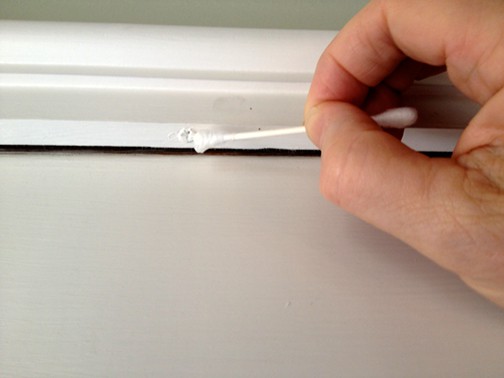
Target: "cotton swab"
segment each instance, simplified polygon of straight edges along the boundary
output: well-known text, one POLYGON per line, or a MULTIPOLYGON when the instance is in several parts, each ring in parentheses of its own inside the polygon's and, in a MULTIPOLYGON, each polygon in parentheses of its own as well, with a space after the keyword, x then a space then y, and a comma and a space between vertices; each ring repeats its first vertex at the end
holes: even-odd
MULTIPOLYGON (((196 130, 189 128, 181 129, 177 134, 177 139, 181 142, 192 143, 196 152, 202 153, 211 148, 233 141, 254 139, 295 134, 305 132, 305 126, 295 126, 297 127, 284 128, 269 130, 235 133, 225 133, 209 130, 196 130)), ((418 115, 416 109, 409 107, 402 107, 388 110, 371 118, 381 127, 402 129, 412 125, 416 122, 418 115)))

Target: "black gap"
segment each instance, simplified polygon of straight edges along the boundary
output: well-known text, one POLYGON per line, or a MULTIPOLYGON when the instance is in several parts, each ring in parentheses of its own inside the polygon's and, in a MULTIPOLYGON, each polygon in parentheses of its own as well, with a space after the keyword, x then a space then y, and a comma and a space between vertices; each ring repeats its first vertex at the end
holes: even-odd
MULTIPOLYGON (((7 152, 28 153, 32 152, 43 153, 66 153, 70 152, 75 153, 94 153, 117 154, 146 154, 169 155, 199 155, 191 148, 184 149, 164 148, 137 147, 73 146, 50 146, 16 145, 0 145, 0 152, 7 152)), ((314 150, 297 150, 275 149, 255 149, 251 150, 239 149, 213 149, 206 152, 204 155, 243 156, 307 156, 316 157, 320 156, 320 151, 314 150)), ((420 152, 428 157, 439 158, 451 158, 452 152, 420 152)))

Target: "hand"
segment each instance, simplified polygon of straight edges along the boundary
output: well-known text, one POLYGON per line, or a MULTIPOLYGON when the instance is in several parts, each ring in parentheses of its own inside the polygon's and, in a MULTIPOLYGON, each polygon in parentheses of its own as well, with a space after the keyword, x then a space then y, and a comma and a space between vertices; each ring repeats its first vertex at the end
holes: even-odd
POLYGON ((339 33, 320 58, 307 101, 305 112, 305 123, 309 136, 322 151, 321 190, 328 199, 368 222, 404 241, 443 267, 459 275, 469 286, 504 308, 504 0, 377 0, 371 2, 339 33), (368 115, 398 105, 400 93, 409 87, 414 81, 445 69, 456 87, 470 98, 480 103, 482 107, 461 136, 451 159, 431 159, 410 149, 377 126, 368 115))

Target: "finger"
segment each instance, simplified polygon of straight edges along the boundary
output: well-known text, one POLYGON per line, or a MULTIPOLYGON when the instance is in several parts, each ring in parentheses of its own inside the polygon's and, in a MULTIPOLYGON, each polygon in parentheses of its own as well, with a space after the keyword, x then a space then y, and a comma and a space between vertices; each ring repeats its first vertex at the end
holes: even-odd
POLYGON ((457 158, 481 146, 504 146, 504 87, 500 92, 491 98, 481 109, 478 113, 471 121, 468 126, 464 131, 454 150, 453 156, 457 158))
POLYGON ((500 68, 504 57, 504 48, 501 31, 504 2, 495 0, 482 3, 469 0, 447 0, 443 1, 429 0, 420 1, 408 0, 395 0, 381 1, 377 0, 370 3, 338 34, 320 58, 307 101, 306 111, 318 103, 329 100, 343 101, 359 105, 365 100, 369 87, 374 87, 392 74, 407 57, 430 66, 446 66, 455 85, 474 100, 483 103, 496 93, 504 83, 504 71, 500 68), (495 51, 490 57, 487 51, 495 51))
MULTIPOLYGON (((365 103, 361 107, 368 115, 376 115, 382 113, 387 110, 392 108, 396 108, 400 106, 400 99, 397 91, 387 85, 383 84, 370 90, 365 103)), ((404 129, 392 128, 383 128, 383 130, 397 139, 401 140, 404 134, 404 129)))
POLYGON ((372 88, 368 88, 368 93, 364 103, 361 107, 370 115, 377 114, 391 108, 400 106, 401 102, 401 94, 411 86, 414 82, 445 71, 445 67, 437 67, 426 65, 422 63, 414 61, 410 59, 406 59, 400 63, 393 73, 383 80, 383 82, 372 88))
POLYGON ((382 3, 376 1, 371 3, 350 21, 327 48, 319 60, 307 101, 307 108, 324 101, 329 100, 343 101, 358 105, 364 101, 369 87, 374 87, 392 73, 400 63, 407 57, 396 44, 390 32, 387 18, 383 16, 382 3))
POLYGON ((322 156, 321 190, 328 199, 368 222, 399 238, 442 266, 459 274, 490 298, 495 291, 502 293, 502 285, 495 285, 503 267, 501 249, 502 222, 496 222, 503 213, 495 209, 503 190, 496 184, 503 181, 502 159, 481 158, 482 151, 497 151, 484 146, 496 146, 501 153, 504 148, 504 114, 501 107, 504 102, 504 71, 501 67, 504 56, 502 18, 504 1, 490 0, 483 3, 467 0, 392 0, 384 1, 376 0, 371 3, 336 37, 320 59, 307 101, 305 122, 310 137, 321 148, 322 156), (361 108, 371 112, 397 99, 397 92, 411 84, 412 78, 424 75, 430 66, 447 66, 451 80, 467 95, 484 105, 463 135, 456 149, 455 159, 430 159, 411 150, 380 129, 361 108), (409 58, 420 63, 421 71, 409 58))
POLYGON ((441 160, 430 159, 408 148, 399 141, 381 130, 363 111, 349 104, 340 102, 326 102, 316 106, 311 113, 309 121, 315 129, 320 130, 319 140, 322 153, 321 174, 321 190, 326 198, 367 222, 397 237, 423 253, 447 269, 460 271, 452 256, 437 253, 446 248, 439 248, 442 239, 436 229, 437 216, 453 197, 454 189, 463 181, 463 169, 459 167, 451 159, 441 160))
MULTIPOLYGON (((445 67, 434 67, 417 62, 410 59, 405 59, 393 73, 377 86, 369 89, 365 102, 360 107, 370 115, 375 115, 383 112, 389 109, 401 106, 401 93, 409 88, 414 82, 445 71, 445 67)), ((401 140, 404 134, 404 129, 388 129, 384 128, 384 131, 394 136, 396 139, 401 140)))
POLYGON ((407 58, 401 62, 395 70, 386 78, 383 81, 386 85, 394 89, 398 92, 402 92, 408 89, 415 81, 424 79, 441 73, 446 71, 446 66, 432 66, 407 58))
MULTIPOLYGON (((322 131, 319 137, 322 156, 321 189, 324 195, 337 204, 375 224, 370 214, 377 212, 374 206, 386 206, 389 212, 401 212, 404 200, 398 198, 401 194, 398 187, 405 185, 412 188, 412 192, 408 190, 408 197, 413 196, 419 197, 424 191, 423 175, 418 175, 417 167, 429 165, 427 160, 384 132, 359 109, 345 103, 337 102, 327 102, 317 106, 311 115, 310 122, 322 131), (398 205, 397 209, 389 208, 398 205)), ((384 214, 379 210, 380 216, 384 214)))

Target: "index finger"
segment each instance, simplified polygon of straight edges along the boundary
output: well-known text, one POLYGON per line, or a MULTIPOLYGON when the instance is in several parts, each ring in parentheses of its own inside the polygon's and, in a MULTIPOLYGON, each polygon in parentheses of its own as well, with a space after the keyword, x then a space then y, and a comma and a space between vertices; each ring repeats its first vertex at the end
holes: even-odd
MULTIPOLYGON (((408 0, 395 0, 381 1, 377 0, 370 3, 344 27, 321 56, 316 70, 306 104, 306 115, 313 106, 326 101, 341 101, 361 106, 365 100, 370 88, 376 86, 396 71, 403 61, 410 59, 432 66, 444 66, 450 50, 455 52, 464 39, 460 31, 466 27, 468 21, 458 15, 445 11, 452 8, 454 0, 441 1, 427 0, 420 1, 408 0)), ((457 0, 459 6, 461 2, 469 3, 465 0, 457 0)), ((408 75, 404 69, 401 74, 408 75)))

